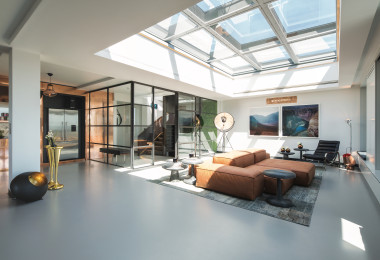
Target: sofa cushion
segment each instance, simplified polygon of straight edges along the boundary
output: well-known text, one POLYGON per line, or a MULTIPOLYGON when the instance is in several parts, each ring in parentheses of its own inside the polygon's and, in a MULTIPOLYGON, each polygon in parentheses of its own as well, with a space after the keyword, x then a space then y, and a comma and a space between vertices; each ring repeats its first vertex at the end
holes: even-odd
MULTIPOLYGON (((275 178, 269 177, 264 175, 264 188, 263 192, 265 193, 274 194, 274 196, 277 192, 277 179, 275 178)), ((281 179, 282 187, 282 195, 283 195, 292 187, 294 183, 294 179, 281 179)), ((252 165, 247 167, 252 169, 259 170, 261 173, 265 170, 274 169, 276 168, 254 165, 252 165)))
POLYGON ((213 163, 241 167, 243 168, 248 166, 254 164, 255 159, 255 155, 251 153, 244 151, 233 151, 226 153, 218 154, 213 157, 213 163))
POLYGON ((256 169, 242 168, 239 167, 212 163, 204 163, 196 166, 196 175, 197 177, 196 186, 212 190, 233 196, 246 199, 253 200, 262 194, 264 183, 264 178, 262 173, 256 169))
POLYGON ((267 159, 267 155, 266 150, 262 149, 251 148, 247 149, 241 150, 242 151, 254 154, 255 156, 254 164, 255 163, 259 162, 266 159, 267 159))
POLYGON ((315 174, 315 165, 311 163, 307 162, 294 161, 278 159, 266 159, 254 165, 261 166, 263 166, 273 168, 287 170, 294 172, 296 174, 296 178, 294 182, 296 185, 309 186, 315 174))

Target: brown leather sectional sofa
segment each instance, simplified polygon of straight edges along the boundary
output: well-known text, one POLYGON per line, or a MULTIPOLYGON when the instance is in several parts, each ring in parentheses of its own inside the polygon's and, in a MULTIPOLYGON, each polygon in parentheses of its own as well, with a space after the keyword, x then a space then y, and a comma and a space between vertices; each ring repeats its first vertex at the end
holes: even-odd
POLYGON ((263 175, 263 171, 267 169, 280 169, 292 171, 296 174, 296 179, 287 179, 282 180, 282 190, 284 194, 291 188, 293 184, 304 186, 309 186, 315 174, 315 165, 307 162, 281 160, 279 159, 271 159, 264 149, 245 149, 247 150, 234 151, 222 154, 218 154, 213 157, 213 162, 205 163, 196 166, 196 186, 241 198, 252 200, 264 193, 276 194, 277 180, 263 175))

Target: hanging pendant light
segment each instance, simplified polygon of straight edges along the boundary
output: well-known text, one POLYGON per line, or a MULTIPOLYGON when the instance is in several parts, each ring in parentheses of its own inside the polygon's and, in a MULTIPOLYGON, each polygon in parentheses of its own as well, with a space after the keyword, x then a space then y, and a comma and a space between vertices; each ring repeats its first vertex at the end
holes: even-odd
POLYGON ((51 76, 53 76, 53 74, 52 73, 48 73, 46 74, 50 77, 50 81, 48 85, 47 86, 46 90, 43 91, 43 95, 47 96, 48 97, 55 97, 57 95, 57 91, 56 93, 53 87, 53 84, 51 82, 51 76))

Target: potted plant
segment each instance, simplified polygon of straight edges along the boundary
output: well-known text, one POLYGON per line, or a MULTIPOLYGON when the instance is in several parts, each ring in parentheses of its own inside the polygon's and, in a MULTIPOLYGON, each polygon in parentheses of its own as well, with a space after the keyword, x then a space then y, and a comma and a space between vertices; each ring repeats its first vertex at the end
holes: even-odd
POLYGON ((285 149, 286 153, 290 153, 290 151, 291 151, 289 147, 288 147, 285 149))
POLYGON ((302 142, 298 142, 298 147, 299 149, 303 149, 303 145, 302 142))
POLYGON ((282 147, 281 150, 281 152, 285 152, 285 147, 282 147))
POLYGON ((55 142, 54 133, 50 130, 49 130, 47 135, 45 137, 48 141, 50 147, 54 147, 56 146, 55 142))

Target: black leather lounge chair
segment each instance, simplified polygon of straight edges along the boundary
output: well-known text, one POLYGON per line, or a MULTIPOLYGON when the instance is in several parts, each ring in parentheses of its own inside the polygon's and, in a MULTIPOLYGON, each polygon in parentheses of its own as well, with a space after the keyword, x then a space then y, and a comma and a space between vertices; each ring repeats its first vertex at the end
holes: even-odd
POLYGON ((305 154, 302 156, 306 159, 322 162, 325 165, 331 165, 335 164, 335 161, 338 157, 338 165, 340 168, 340 158, 339 149, 340 141, 332 141, 320 140, 316 149, 314 153, 312 154, 305 154))

